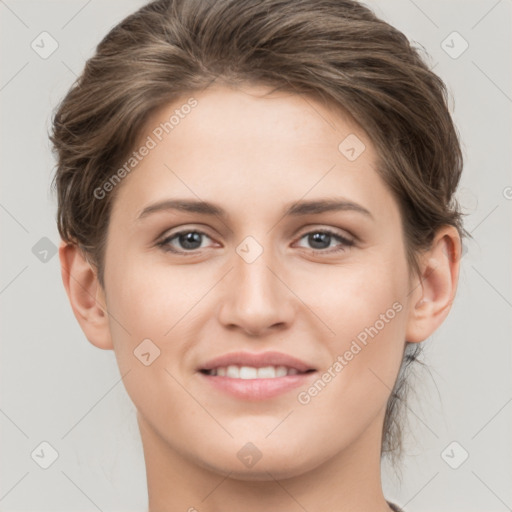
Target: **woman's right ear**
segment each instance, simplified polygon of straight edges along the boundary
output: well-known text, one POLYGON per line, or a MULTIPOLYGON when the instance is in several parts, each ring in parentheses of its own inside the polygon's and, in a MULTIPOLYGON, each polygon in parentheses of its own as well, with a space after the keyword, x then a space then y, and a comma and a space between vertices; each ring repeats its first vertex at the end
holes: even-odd
POLYGON ((59 256, 61 267, 61 274, 64 286, 74 314, 88 340, 97 347, 106 350, 113 349, 113 345, 110 330, 109 319, 104 292, 98 280, 96 273, 78 246, 62 241, 59 250, 59 256))

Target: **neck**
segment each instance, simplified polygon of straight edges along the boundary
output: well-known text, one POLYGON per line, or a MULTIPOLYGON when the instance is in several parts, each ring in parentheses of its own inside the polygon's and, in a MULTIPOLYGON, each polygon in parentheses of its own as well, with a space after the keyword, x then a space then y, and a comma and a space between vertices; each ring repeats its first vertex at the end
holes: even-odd
POLYGON ((220 512, 239 510, 242 502, 244 512, 260 512, 264 510, 276 510, 286 512, 326 510, 340 512, 390 512, 382 491, 380 468, 380 450, 382 421, 381 416, 351 445, 308 472, 290 478, 288 472, 284 478, 275 471, 262 473, 259 480, 245 480, 232 477, 229 470, 222 473, 206 468, 170 447, 151 427, 139 413, 138 420, 144 452, 148 488, 149 512, 220 512))

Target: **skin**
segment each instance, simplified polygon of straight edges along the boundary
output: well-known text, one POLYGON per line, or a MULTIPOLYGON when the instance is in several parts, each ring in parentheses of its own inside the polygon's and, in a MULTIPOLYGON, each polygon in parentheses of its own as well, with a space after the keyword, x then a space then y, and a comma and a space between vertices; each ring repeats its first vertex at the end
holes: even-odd
MULTIPOLYGON (((389 511, 381 486, 380 463, 381 434, 386 404, 400 367, 405 341, 422 342, 445 320, 456 292, 459 268, 460 240, 455 227, 440 228, 430 250, 421 255, 421 274, 409 280, 399 207, 377 172, 377 155, 369 137, 348 114, 309 97, 282 92, 269 94, 265 86, 230 87, 218 84, 193 95, 199 104, 158 144, 118 186, 109 225, 105 263, 105 290, 99 285, 95 270, 75 246, 62 243, 59 251, 64 284, 74 313, 89 341, 101 349, 114 350, 125 387, 136 407, 146 463, 150 511, 251 512, 269 510, 389 511), (296 398, 307 385, 263 401, 240 400, 218 391, 203 382, 196 368, 210 358, 237 350, 253 352, 275 350, 296 356, 319 370, 310 380, 311 384, 343 354, 365 327, 371 326, 398 301, 402 310, 306 405, 296 398), (371 217, 355 211, 333 211, 294 217, 282 216, 285 208, 299 200, 343 198, 369 209, 371 217), (171 198, 211 201, 225 209, 228 218, 168 209, 136 219, 148 205, 171 198), (183 229, 206 233, 191 250, 176 237, 166 245, 189 255, 166 252, 156 243, 183 229), (350 134, 355 134, 367 147, 355 161, 349 161, 337 147, 350 134), (133 355, 137 346, 148 337, 160 350, 160 355, 147 367, 133 355), (250 264, 235 251, 247 236, 253 237, 264 251, 250 264), (326 228, 355 242, 347 247, 334 236, 317 246, 306 235, 326 228), (246 467, 236 455, 250 441, 263 456, 254 466, 246 467)), ((153 113, 140 137, 141 143, 192 94, 153 113)))

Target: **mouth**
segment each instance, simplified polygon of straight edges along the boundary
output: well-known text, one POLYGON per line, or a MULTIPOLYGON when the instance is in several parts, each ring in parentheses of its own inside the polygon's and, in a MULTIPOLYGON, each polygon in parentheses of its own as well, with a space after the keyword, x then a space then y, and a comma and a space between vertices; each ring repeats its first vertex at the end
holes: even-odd
POLYGON ((271 379, 280 378, 293 375, 298 375, 310 373, 316 371, 313 369, 309 369, 305 371, 300 371, 296 368, 281 365, 277 366, 265 366, 261 367, 247 366, 230 365, 228 366, 221 366, 210 369, 201 369, 200 372, 206 375, 213 376, 226 377, 234 379, 250 380, 255 379, 271 379))
POLYGON ((204 364, 198 369, 198 373, 204 382, 218 391, 228 394, 233 397, 248 400, 261 400, 271 398, 302 385, 307 385, 311 379, 311 375, 316 374, 317 370, 304 362, 286 354, 275 352, 256 353, 238 352, 218 357, 204 364))

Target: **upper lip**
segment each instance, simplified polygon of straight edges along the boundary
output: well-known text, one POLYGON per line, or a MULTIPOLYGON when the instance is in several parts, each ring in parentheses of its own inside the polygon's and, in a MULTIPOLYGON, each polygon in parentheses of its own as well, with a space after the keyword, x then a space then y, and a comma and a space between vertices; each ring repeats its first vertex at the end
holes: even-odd
POLYGON ((294 368, 300 372, 305 372, 309 370, 314 370, 314 368, 297 358, 284 353, 274 351, 270 351, 257 353, 241 352, 234 352, 222 355, 209 360, 202 365, 198 370, 210 370, 221 367, 226 367, 231 365, 242 366, 248 366, 258 368, 269 366, 284 366, 290 368, 294 368))

